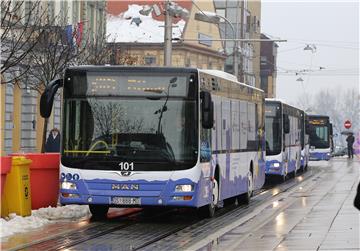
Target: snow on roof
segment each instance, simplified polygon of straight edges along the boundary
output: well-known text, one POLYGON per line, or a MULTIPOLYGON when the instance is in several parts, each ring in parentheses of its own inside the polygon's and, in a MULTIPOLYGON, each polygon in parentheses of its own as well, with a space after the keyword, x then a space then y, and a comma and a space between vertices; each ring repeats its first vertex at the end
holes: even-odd
POLYGON ((213 70, 199 69, 199 72, 203 72, 207 74, 213 75, 217 77, 218 77, 231 81, 236 82, 240 85, 241 85, 252 88, 253 89, 263 92, 263 90, 246 84, 244 83, 238 82, 237 77, 234 75, 223 71, 217 70, 213 70))
MULTIPOLYGON (((143 9, 142 5, 132 4, 128 6, 128 10, 122 13, 117 16, 109 15, 107 17, 107 28, 106 26, 107 34, 107 42, 134 42, 159 43, 164 43, 164 22, 155 20, 152 16, 151 12, 147 15, 143 15, 138 12, 143 9)), ((173 38, 181 38, 186 22, 182 19, 177 23, 173 25, 177 27, 174 27, 172 31, 173 38)))
POLYGON ((265 98, 266 101, 270 101, 281 102, 282 103, 287 104, 284 100, 277 98, 265 98))
POLYGON ((290 104, 286 102, 282 99, 276 98, 265 98, 265 101, 269 101, 280 102, 284 104, 297 109, 302 111, 304 110, 294 105, 290 104))

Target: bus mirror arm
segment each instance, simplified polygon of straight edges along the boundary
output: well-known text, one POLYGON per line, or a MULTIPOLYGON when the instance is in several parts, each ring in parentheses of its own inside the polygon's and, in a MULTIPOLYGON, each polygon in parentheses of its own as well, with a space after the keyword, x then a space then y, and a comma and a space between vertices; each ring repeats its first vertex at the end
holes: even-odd
POLYGON ((43 118, 49 118, 51 114, 54 98, 58 88, 63 86, 63 79, 56 79, 52 81, 51 81, 46 87, 40 99, 40 113, 43 118))

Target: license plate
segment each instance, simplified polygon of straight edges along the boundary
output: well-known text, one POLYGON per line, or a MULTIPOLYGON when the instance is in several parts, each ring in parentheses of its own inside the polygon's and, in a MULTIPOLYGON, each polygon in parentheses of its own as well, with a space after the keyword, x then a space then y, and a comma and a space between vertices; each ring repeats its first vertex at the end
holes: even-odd
POLYGON ((139 205, 141 204, 141 200, 140 198, 132 197, 112 197, 112 204, 119 205, 139 205))

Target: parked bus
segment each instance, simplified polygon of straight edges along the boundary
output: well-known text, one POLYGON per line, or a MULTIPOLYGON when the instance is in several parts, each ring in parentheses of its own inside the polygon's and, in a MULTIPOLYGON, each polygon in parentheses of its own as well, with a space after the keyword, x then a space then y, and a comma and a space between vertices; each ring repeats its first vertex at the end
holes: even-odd
POLYGON ((96 217, 104 217, 110 207, 146 207, 161 206, 198 208, 202 215, 211 217, 222 200, 233 201, 241 198, 247 203, 254 190, 262 188, 265 178, 264 101, 262 90, 238 82, 234 76, 220 71, 204 70, 189 68, 90 66, 69 67, 65 72, 64 78, 53 81, 46 89, 41 98, 41 115, 49 118, 55 93, 59 87, 63 87, 62 134, 60 176, 60 204, 88 204, 91 212, 96 217))
POLYGON ((271 176, 279 177, 284 181, 289 174, 295 175, 298 170, 299 170, 301 162, 301 148, 302 150, 301 140, 302 132, 305 128, 302 126, 303 120, 303 113, 301 110, 274 99, 266 99, 265 104, 265 120, 266 142, 266 175, 271 176))
POLYGON ((331 158, 331 154, 333 146, 332 139, 332 125, 328 116, 320 115, 309 115, 308 118, 309 131, 310 151, 310 160, 328 160, 331 158))

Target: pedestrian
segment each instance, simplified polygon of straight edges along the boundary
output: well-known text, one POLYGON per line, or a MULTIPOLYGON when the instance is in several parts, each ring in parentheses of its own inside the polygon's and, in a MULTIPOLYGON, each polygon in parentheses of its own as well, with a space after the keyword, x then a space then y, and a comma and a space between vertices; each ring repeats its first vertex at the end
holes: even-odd
POLYGON ((60 152, 60 133, 58 129, 57 128, 53 128, 50 132, 45 145, 45 152, 60 152))
POLYGON ((348 137, 346 138, 348 151, 348 158, 353 158, 353 146, 355 139, 352 133, 349 133, 348 137))
POLYGON ((360 181, 357 188, 357 192, 354 200, 354 206, 358 209, 360 210, 360 181))

